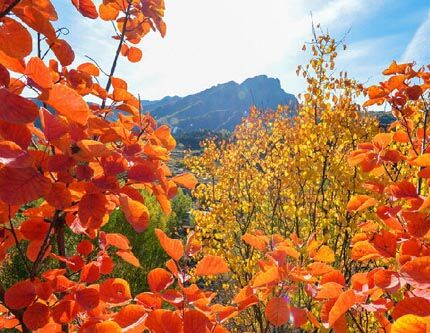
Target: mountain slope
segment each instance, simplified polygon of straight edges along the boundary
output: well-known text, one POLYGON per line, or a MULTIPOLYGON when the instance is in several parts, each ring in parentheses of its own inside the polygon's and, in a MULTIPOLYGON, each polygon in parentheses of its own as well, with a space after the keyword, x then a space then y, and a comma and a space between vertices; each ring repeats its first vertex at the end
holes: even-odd
POLYGON ((275 109, 280 105, 289 105, 294 109, 297 105, 297 99, 292 95, 287 93, 281 88, 279 80, 262 75, 246 80, 240 84, 233 81, 215 86, 198 93, 184 97, 166 97, 158 101, 142 101, 144 111, 149 112, 161 123, 167 123, 172 127, 174 132, 189 132, 201 129, 207 129, 217 131, 222 129, 231 130, 236 126, 247 113, 252 104, 263 109, 275 109))

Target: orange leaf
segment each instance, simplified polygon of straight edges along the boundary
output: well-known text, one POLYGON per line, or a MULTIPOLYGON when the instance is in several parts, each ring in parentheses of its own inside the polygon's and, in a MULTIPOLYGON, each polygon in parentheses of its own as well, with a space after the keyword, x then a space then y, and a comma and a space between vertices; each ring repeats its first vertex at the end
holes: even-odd
POLYGON ((83 332, 94 333, 122 333, 123 331, 120 325, 114 321, 108 320, 110 321, 97 322, 99 323, 93 324, 90 320, 87 328, 84 324, 84 328, 83 332))
POLYGON ((266 316, 270 323, 276 327, 281 326, 289 322, 290 316, 290 308, 288 303, 286 299, 278 297, 272 297, 267 304, 265 311, 266 316))
POLYGON ((21 57, 20 59, 8 56, 8 55, 1 51, 1 47, 0 49, 0 63, 4 66, 10 70, 15 72, 22 73, 22 75, 25 71, 25 63, 23 59, 21 57))
POLYGON ((256 274, 252 285, 253 288, 257 288, 266 285, 279 281, 280 275, 279 277, 279 272, 277 267, 272 267, 267 270, 268 271, 262 272, 260 272, 256 274))
POLYGON ((118 250, 116 253, 116 255, 120 257, 125 261, 136 267, 140 267, 140 265, 139 261, 130 250, 128 251, 118 250))
POLYGON ((367 89, 367 92, 370 99, 374 99, 386 97, 387 93, 381 86, 372 86, 367 89))
POLYGON ((36 104, 25 98, 18 95, 12 93, 5 88, 1 88, 0 91, 0 120, 6 121, 6 122, 18 124, 31 123, 35 120, 38 114, 38 108, 36 104))
POLYGON ((195 275, 199 276, 214 275, 225 273, 229 272, 230 270, 227 264, 222 257, 218 256, 208 255, 201 260, 200 260, 196 266, 195 275))
POLYGON ((21 58, 25 57, 31 53, 32 49, 32 38, 30 34, 26 28, 20 23, 8 17, 2 18, 2 25, 0 25, 0 49, 7 55, 14 58, 21 58))
POLYGON ((127 281, 119 278, 111 278, 104 281, 100 286, 100 299, 105 302, 113 304, 118 304, 122 303, 131 299, 130 289, 127 281))
POLYGON ((355 303, 356 299, 355 294, 353 290, 349 290, 344 292, 339 296, 331 309, 329 313, 329 323, 330 327, 334 327, 333 326, 337 320, 349 310, 355 303))
POLYGON ((335 282, 328 282, 324 284, 323 284, 321 289, 320 289, 315 297, 315 299, 324 299, 335 298, 337 299, 341 294, 343 290, 343 286, 335 282))
POLYGON ((421 155, 420 155, 414 159, 409 161, 408 163, 412 165, 423 167, 429 167, 430 165, 430 155, 429 153, 425 153, 421 155))
POLYGON ((391 333, 424 333, 429 332, 430 328, 430 316, 424 317, 417 316, 410 314, 403 316, 396 320, 391 327, 391 333))
MULTIPOLYGON (((109 3, 107 4, 102 3, 99 7, 99 13, 101 18, 106 21, 113 20, 114 20, 118 17, 119 13, 119 10, 109 3)), ((125 45, 127 44, 122 44, 125 45)))
POLYGON ((178 333, 183 332, 183 323, 181 318, 174 312, 167 310, 162 309, 158 309, 149 313, 149 315, 145 323, 146 327, 152 332, 174 333, 178 333))
POLYGON ((173 275, 164 269, 160 268, 157 268, 152 270, 148 273, 148 284, 152 292, 159 292, 168 288, 174 281, 173 275))
POLYGON ((422 257, 418 257, 408 262, 402 266, 400 271, 401 275, 406 281, 406 282, 410 284, 416 288, 425 289, 430 288, 430 256, 424 256, 422 257))
POLYGON ((26 75, 40 87, 44 89, 48 89, 52 88, 53 84, 48 67, 44 63, 40 58, 36 57, 32 57, 27 64, 26 71, 26 75))
POLYGON ((380 253, 375 249, 375 247, 366 240, 367 241, 359 241, 353 245, 353 248, 351 252, 351 257, 353 260, 362 261, 381 257, 380 253))
POLYGON ((117 233, 109 233, 107 234, 106 235, 106 240, 107 244, 115 247, 119 249, 120 250, 128 250, 130 249, 130 245, 128 239, 124 235, 117 233))
POLYGON ((26 307, 32 303, 36 296, 36 290, 32 282, 28 280, 23 280, 25 281, 20 281, 16 283, 5 292, 4 297, 4 301, 7 307, 14 309, 20 309, 26 307))
POLYGON ((51 186, 50 180, 43 176, 33 168, 26 168, 14 169, 7 167, 3 167, 0 171, 0 199, 9 204, 14 205, 20 205, 37 199, 45 195, 50 190, 51 186))
POLYGON ((347 208, 347 210, 351 212, 356 211, 360 211, 373 206, 377 204, 378 202, 377 200, 373 198, 366 195, 357 195, 352 197, 348 203, 347 208))
POLYGON ((266 249, 267 245, 267 238, 261 237, 256 236, 251 234, 244 234, 246 235, 242 236, 242 240, 249 245, 259 250, 259 251, 263 251, 266 249))
POLYGON ((127 220, 132 226, 135 231, 139 233, 144 231, 148 227, 149 221, 149 212, 146 206, 142 203, 138 201, 132 199, 126 195, 120 195, 120 206, 127 220))
POLYGON ((62 210, 71 206, 72 204, 72 197, 70 191, 66 186, 66 184, 62 183, 54 183, 52 186, 50 191, 46 194, 45 198, 46 200, 49 204, 57 209, 62 210))
POLYGON ((160 244, 169 256, 176 261, 178 261, 184 254, 184 247, 181 241, 176 239, 172 239, 167 236, 163 231, 159 229, 155 229, 155 233, 160 242, 160 244))
POLYGON ((101 142, 93 140, 81 140, 77 142, 77 146, 81 149, 83 153, 89 157, 104 157, 109 156, 110 152, 106 145, 101 142))
POLYGON ((400 74, 404 74, 407 68, 412 65, 411 63, 399 64, 396 63, 396 61, 394 61, 390 64, 389 68, 384 70, 383 73, 385 75, 400 74))
POLYGON ((126 328, 129 326, 132 326, 131 330, 134 332, 143 332, 145 327, 140 327, 141 323, 139 322, 146 319, 146 310, 144 306, 136 304, 129 304, 124 307, 115 315, 114 320, 116 322, 124 329, 124 332, 132 332, 126 328))
POLYGON ((139 49, 135 47, 130 47, 127 54, 128 60, 131 62, 138 62, 141 60, 142 56, 142 51, 139 49))
POLYGON ((82 125, 86 125, 88 120, 89 114, 89 109, 87 104, 79 94, 74 90, 64 85, 56 84, 46 95, 44 94, 39 97, 56 110, 59 114, 63 115, 72 122, 76 122, 82 125))
POLYGON ((29 306, 25 311, 23 315, 23 320, 26 326, 31 330, 36 330, 45 326, 49 322, 50 316, 50 310, 48 306, 39 302, 36 302, 29 306))
POLYGON ((155 135, 160 141, 163 146, 164 147, 170 151, 174 149, 176 146, 176 141, 171 134, 170 128, 166 125, 162 125, 156 129, 154 133, 155 135))
POLYGON ((185 173, 187 174, 181 174, 170 179, 180 186, 184 187, 188 189, 189 189, 193 190, 198 183, 198 181, 195 177, 195 176, 189 173, 185 173))
POLYGON ((209 331, 208 327, 210 323, 208 319, 202 312, 195 310, 189 310, 185 312, 183 322, 184 320, 184 333, 207 332, 209 331))
POLYGON ((77 69, 82 72, 86 73, 93 76, 99 76, 100 72, 99 68, 95 65, 93 63, 87 62, 78 66, 77 69))
POLYGON ((311 258, 316 261, 320 261, 330 263, 335 261, 335 258, 333 250, 329 247, 325 245, 320 247, 317 253, 311 258))

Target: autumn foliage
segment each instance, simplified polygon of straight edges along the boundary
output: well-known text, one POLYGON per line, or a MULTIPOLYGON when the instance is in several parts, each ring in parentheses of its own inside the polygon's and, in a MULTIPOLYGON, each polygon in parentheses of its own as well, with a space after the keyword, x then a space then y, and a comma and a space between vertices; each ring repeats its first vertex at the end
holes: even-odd
POLYGON ((59 18, 51 1, 25 1, 7 0, 0 4, 0 192, 1 227, 0 258, 7 262, 9 250, 16 249, 26 269, 26 279, 0 288, 2 328, 17 328, 23 331, 55 332, 59 331, 102 332, 115 332, 144 319, 136 316, 136 309, 124 307, 132 298, 127 280, 109 277, 114 267, 114 256, 136 266, 140 266, 126 237, 120 234, 104 232, 100 230, 108 221, 111 212, 119 207, 136 232, 142 232, 148 227, 149 213, 140 191, 145 190, 155 195, 166 214, 171 210, 169 200, 176 195, 178 185, 192 188, 196 183, 191 175, 172 176, 165 163, 176 143, 167 126, 157 127, 151 116, 142 113, 139 100, 130 92, 126 81, 114 76, 118 57, 125 56, 132 62, 140 61, 141 52, 137 45, 150 30, 158 30, 163 37, 167 29, 163 21, 164 1, 105 1, 97 7, 91 0, 71 2, 86 18, 113 21, 118 33, 112 38, 117 41, 117 49, 111 69, 105 78, 97 63, 87 62, 73 67, 75 56, 72 46, 62 38, 62 28, 55 29, 53 24, 59 18), (71 233, 79 235, 81 240, 73 251, 66 252, 65 235, 71 233), (92 96, 98 103, 87 103, 84 97, 92 96), (28 98, 32 93, 36 98, 28 98))
POLYGON ((139 99, 129 91, 127 81, 114 76, 119 56, 133 63, 141 60, 143 54, 137 46, 151 30, 166 35, 163 0, 106 0, 95 5, 92 0, 70 1, 86 19, 110 21, 116 26, 114 62, 107 72, 94 61, 76 64, 73 48, 62 36, 63 28, 53 28, 58 15, 51 1, 9 0, 0 3, 0 262, 6 268, 12 255, 18 256, 26 275, 6 285, 0 280, 0 330, 13 329, 25 332, 112 332, 199 333, 236 331, 277 332, 313 331, 418 333, 430 331, 430 189, 429 102, 430 68, 393 62, 383 73, 388 79, 367 89, 343 73, 334 77, 338 43, 327 34, 313 35, 310 64, 297 69, 309 85, 296 111, 282 107, 272 113, 254 109, 236 130, 231 141, 219 144, 214 140, 205 141, 202 155, 186 161, 203 183, 190 174, 172 175, 167 164, 176 143, 167 125, 158 126, 150 114, 144 114, 139 99), (148 290, 134 296, 127 281, 112 274, 117 259, 136 267, 140 265, 125 234, 104 231, 112 212, 119 209, 137 234, 146 231, 151 216, 141 191, 154 195, 165 214, 171 211, 170 200, 177 194, 178 186, 193 189, 197 201, 194 213, 196 228, 183 239, 174 239, 158 228, 154 234, 169 258, 164 267, 156 267, 147 274, 148 290), (385 131, 377 128, 376 123, 355 100, 363 93, 368 96, 363 108, 386 103, 397 120, 385 131), (71 235, 78 240, 72 249, 65 244, 71 235))

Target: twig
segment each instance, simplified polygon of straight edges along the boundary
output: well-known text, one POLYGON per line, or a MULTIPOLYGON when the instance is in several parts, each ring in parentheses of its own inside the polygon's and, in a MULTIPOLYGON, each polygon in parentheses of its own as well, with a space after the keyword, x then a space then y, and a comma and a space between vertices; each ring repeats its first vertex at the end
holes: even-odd
MULTIPOLYGON (((114 74, 121 49, 124 42, 126 30, 126 28, 130 15, 130 11, 132 6, 132 2, 133 1, 129 0, 125 18, 122 29, 120 41, 118 45, 114 60, 112 64, 111 70, 110 72, 108 81, 105 89, 107 93, 108 93, 111 86, 113 74, 114 74)), ((106 105, 106 98, 104 98, 102 103, 101 105, 101 109, 104 109, 106 105)))
POLYGON ((102 68, 97 62, 96 60, 91 57, 87 55, 85 55, 85 57, 92 61, 99 69, 101 72, 107 76, 109 76, 109 74, 105 72, 102 68))
POLYGON ((20 1, 21 0, 16 0, 10 4, 4 11, 0 13, 0 19, 9 14, 13 9, 20 1))
POLYGON ((19 240, 18 240, 11 217, 11 209, 9 204, 8 207, 8 215, 11 231, 12 234, 15 241, 16 247, 18 250, 19 254, 23 261, 26 269, 27 273, 30 273, 30 269, 27 262, 26 258, 19 244, 19 240))

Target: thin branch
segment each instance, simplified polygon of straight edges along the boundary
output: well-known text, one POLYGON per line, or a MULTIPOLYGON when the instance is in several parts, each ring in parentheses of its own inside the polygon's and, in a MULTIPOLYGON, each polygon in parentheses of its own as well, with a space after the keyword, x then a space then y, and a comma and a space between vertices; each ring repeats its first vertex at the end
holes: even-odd
POLYGON ((27 262, 26 258, 19 244, 19 241, 17 237, 11 217, 11 209, 9 204, 8 206, 8 216, 10 225, 10 229, 12 234, 15 241, 16 247, 22 260, 24 263, 27 273, 30 273, 30 269, 27 262))
POLYGON ((55 211, 53 219, 50 224, 49 228, 45 236, 45 238, 40 249, 32 268, 31 274, 31 278, 34 278, 36 275, 40 264, 48 248, 49 244, 49 240, 51 232, 54 226, 57 222, 58 217, 59 213, 58 211, 55 211))
MULTIPOLYGON (((105 89, 107 93, 108 93, 111 86, 112 80, 117 64, 117 63, 122 46, 123 43, 125 38, 126 28, 130 15, 130 13, 132 5, 132 1, 130 0, 129 0, 125 18, 122 29, 120 41, 118 45, 114 60, 112 64, 111 70, 110 72, 108 81, 105 89)), ((106 105, 106 98, 104 98, 102 103, 101 105, 101 109, 104 109, 106 105)))
POLYGON ((4 11, 0 13, 0 19, 9 14, 13 9, 20 1, 21 0, 16 0, 12 2, 4 11))
POLYGON ((102 73, 109 77, 109 74, 105 72, 102 68, 97 62, 96 60, 91 57, 87 55, 85 55, 85 57, 92 61, 99 69, 102 73))

